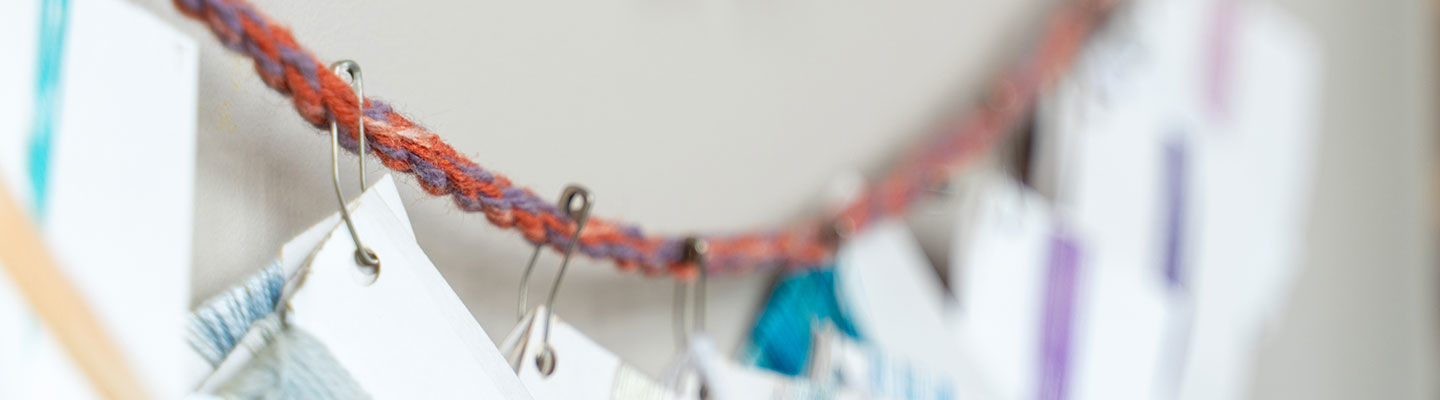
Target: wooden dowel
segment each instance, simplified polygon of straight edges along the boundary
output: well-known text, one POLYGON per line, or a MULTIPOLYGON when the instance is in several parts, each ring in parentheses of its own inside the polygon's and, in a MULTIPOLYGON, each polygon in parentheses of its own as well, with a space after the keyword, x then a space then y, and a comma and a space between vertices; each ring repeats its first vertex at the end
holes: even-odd
POLYGON ((50 333, 54 335, 101 395, 108 399, 128 400, 149 398, 121 352, 106 333, 78 290, 67 278, 50 255, 36 228, 25 212, 7 192, 4 183, 0 181, 0 263, 33 311, 44 323, 50 333))

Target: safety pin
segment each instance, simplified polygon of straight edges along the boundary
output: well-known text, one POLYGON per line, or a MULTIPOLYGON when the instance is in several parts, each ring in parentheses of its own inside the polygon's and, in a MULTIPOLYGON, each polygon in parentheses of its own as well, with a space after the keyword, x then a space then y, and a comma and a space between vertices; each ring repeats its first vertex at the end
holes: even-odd
POLYGON ((675 291, 675 297, 672 314, 676 336, 680 348, 685 349, 694 333, 702 333, 705 329, 705 320, 706 302, 705 291, 708 266, 706 260, 706 254, 708 246, 706 241, 693 236, 685 238, 682 244, 684 253, 683 262, 695 264, 699 270, 695 282, 676 282, 675 291), (685 306, 687 302, 694 302, 693 315, 688 317, 692 320, 687 324, 687 315, 685 306))
MULTIPOLYGON (((336 196, 339 203, 341 216, 356 247, 354 258, 358 265, 374 268, 377 275, 381 263, 375 252, 363 244, 354 225, 341 189, 339 166, 339 139, 338 125, 332 113, 330 128, 332 169, 332 179, 336 196)), ((358 108, 357 116, 358 136, 359 180, 361 192, 365 189, 365 153, 367 149, 364 122, 364 108, 365 98, 363 88, 363 80, 360 66, 354 60, 340 60, 331 65, 332 70, 337 74, 348 74, 351 78, 351 85, 355 90, 358 108)))
MULTIPOLYGON (((675 298, 672 316, 679 348, 686 352, 692 337, 704 333, 705 326, 706 297, 705 292, 708 269, 707 255, 708 243, 702 239, 692 236, 684 239, 682 243, 684 254, 681 262, 696 264, 698 274, 694 282, 676 282, 675 291, 675 298), (692 315, 687 328, 685 306, 687 302, 687 296, 693 304, 692 315)), ((699 387, 698 398, 704 400, 709 398, 709 384, 702 376, 699 387)))
MULTIPOLYGON (((572 184, 565 188, 560 198, 558 205, 565 215, 575 222, 576 226, 565 249, 560 267, 550 289, 544 308, 544 330, 542 334, 542 348, 536 359, 536 366, 544 376, 549 376, 554 370, 556 364, 554 353, 550 346, 550 327, 554 304, 561 283, 571 257, 579 241, 580 235, 588 219, 593 203, 593 198, 585 188, 572 184), (575 207, 576 199, 579 199, 579 208, 575 207)), ((543 244, 536 244, 529 262, 522 276, 519 293, 518 308, 522 318, 528 302, 528 282, 532 274, 543 244)))

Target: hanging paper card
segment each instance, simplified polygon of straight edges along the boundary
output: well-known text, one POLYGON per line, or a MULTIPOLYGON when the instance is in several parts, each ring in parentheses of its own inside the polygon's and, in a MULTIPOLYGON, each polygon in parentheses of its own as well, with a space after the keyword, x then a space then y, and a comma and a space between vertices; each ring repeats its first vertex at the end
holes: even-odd
POLYGON ((958 348, 949 334, 942 317, 943 291, 935 274, 904 224, 898 221, 888 221, 877 224, 849 241, 837 256, 837 296, 863 338, 875 346, 913 360, 935 370, 960 371, 962 367, 958 348))
POLYGON ((1192 197, 1197 217, 1191 227, 1196 242, 1190 257, 1195 300, 1194 328, 1178 388, 1182 399, 1236 399, 1246 397, 1255 353, 1267 321, 1278 312, 1299 269, 1305 229, 1317 127, 1316 102, 1320 95, 1319 50, 1313 38, 1291 17, 1267 2, 1235 2, 1231 23, 1227 79, 1216 81, 1227 100, 1220 103, 1219 117, 1208 121, 1207 132, 1191 144, 1196 189, 1192 197))
POLYGON ((802 376, 810 352, 809 341, 817 321, 832 324, 845 333, 852 336, 857 335, 855 328, 841 306, 836 294, 836 267, 824 267, 787 276, 776 284, 752 329, 748 345, 741 359, 743 363, 774 371, 790 376, 802 376))
MULTIPOLYGON (((272 344, 276 332, 256 328, 275 311, 287 279, 309 260, 319 246, 337 226, 341 216, 336 213, 315 224, 283 246, 279 256, 274 262, 230 289, 214 296, 200 305, 193 314, 188 337, 194 350, 185 371, 193 376, 189 380, 199 393, 216 393, 239 374, 245 374, 255 356, 272 344)), ((394 185, 391 176, 385 175, 371 189, 379 194, 387 204, 401 204, 398 193, 391 189, 394 185)), ((402 221, 408 222, 404 208, 394 210, 402 221)), ((282 393, 286 388, 272 390, 282 393)), ((289 366, 279 366, 288 371, 289 366)))
POLYGON ((827 325, 816 331, 809 374, 813 384, 829 387, 837 387, 860 394, 867 398, 878 398, 912 400, 947 400, 957 398, 954 385, 946 374, 940 374, 917 367, 905 360, 883 354, 880 350, 859 343, 840 333, 832 326, 827 325))
POLYGON ((1086 239, 1087 276, 1081 302, 1073 399, 1143 397, 1225 399, 1242 397, 1251 357, 1265 317, 1275 309, 1294 270, 1303 217, 1316 82, 1315 49, 1302 32, 1268 5, 1240 2, 1139 2, 1115 19, 1049 103, 1048 134, 1064 144, 1061 169, 1070 174, 1058 197, 1061 211, 1072 218, 1077 235, 1086 239))
MULTIPOLYGON (((190 300, 191 241, 198 51, 193 40, 135 5, 122 0, 50 1, 6 1, 0 19, 0 105, 0 170, 8 192, 29 207, 61 269, 81 294, 150 396, 175 399, 188 390, 180 365, 187 349, 176 334, 182 329, 190 300), (42 14, 55 17, 46 23, 60 23, 40 37, 42 14), (54 59, 43 63, 35 57, 41 52, 54 59)), ((7 278, 0 279, 0 398, 90 398, 96 395, 60 346, 17 297, 7 278)))
POLYGON ((502 343, 501 349, 521 382, 535 399, 665 399, 673 397, 655 382, 622 362, 617 356, 595 343, 559 318, 547 313, 543 305, 532 309, 502 343), (549 345, 554 358, 549 374, 542 372, 540 357, 546 329, 549 329, 549 345), (550 316, 548 327, 543 316, 550 316))
POLYGON ((1173 210, 1165 205, 1172 178, 1167 172, 1167 143, 1194 132, 1196 114, 1184 100, 1201 92, 1185 79, 1186 51, 1192 21, 1162 2, 1138 2, 1120 12, 1097 40, 1086 47, 1086 54, 1047 105, 1044 131, 1062 145, 1055 154, 1062 161, 1054 165, 1066 174, 1056 192, 1056 212, 1066 223, 1052 238, 1052 257, 1065 247, 1076 249, 1084 260, 1069 270, 1051 262, 1046 280, 1044 334, 1040 370, 1036 385, 1042 398, 1077 399, 1146 398, 1155 395, 1171 353, 1167 348, 1173 309, 1164 261, 1169 249, 1184 243, 1170 243, 1168 233, 1173 210), (1070 275, 1067 302, 1055 292, 1064 282, 1055 274, 1070 275))
POLYGON ((969 225, 970 233, 951 255, 951 274, 958 282, 953 286, 960 305, 954 321, 956 336, 966 353, 973 357, 979 382, 995 397, 1009 399, 1030 397, 1037 378, 1041 326, 1051 232, 1055 223, 1047 200, 1008 177, 996 176, 976 185, 976 202, 971 214, 959 216, 957 224, 969 225))
POLYGON ((285 321, 290 327, 304 331, 329 350, 342 368, 359 383, 364 392, 377 398, 529 398, 486 335, 415 242, 397 196, 379 194, 394 191, 393 182, 384 180, 355 201, 352 219, 363 243, 378 255, 382 264, 372 283, 356 264, 354 257, 355 245, 344 226, 337 227, 291 281, 293 295, 289 298, 285 321))
MULTIPOLYGON (((230 289, 205 300, 193 314, 189 334, 193 343, 184 368, 192 387, 201 388, 200 392, 209 392, 214 386, 227 379, 231 371, 218 371, 226 367, 238 369, 247 363, 251 355, 249 351, 235 351, 234 337, 242 336, 254 321, 273 311, 286 280, 302 267, 336 227, 341 215, 336 213, 313 225, 282 246, 279 256, 273 263, 230 289), (278 283, 279 288, 272 288, 278 283)), ((401 204, 397 193, 391 190, 376 190, 388 204, 401 204)), ((387 174, 371 188, 393 186, 393 179, 387 174)))
POLYGON ((754 399, 848 399, 877 398, 862 396, 859 392, 843 389, 833 385, 818 385, 804 379, 797 379, 766 370, 740 365, 728 359, 717 351, 713 340, 704 335, 697 335, 688 343, 687 350, 671 367, 667 379, 668 385, 683 399, 745 400, 754 399))

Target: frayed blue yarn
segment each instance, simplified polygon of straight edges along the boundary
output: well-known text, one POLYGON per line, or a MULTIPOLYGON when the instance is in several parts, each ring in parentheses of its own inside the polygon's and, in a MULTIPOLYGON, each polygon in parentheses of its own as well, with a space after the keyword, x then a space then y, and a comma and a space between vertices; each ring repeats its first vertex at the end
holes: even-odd
POLYGON ((794 274, 785 278, 777 284, 752 330, 748 357, 753 365, 790 376, 799 376, 803 372, 811 351, 812 333, 818 322, 829 322, 847 336, 857 339, 861 336, 842 306, 836 290, 836 267, 828 267, 794 274))
POLYGON ((232 351, 255 322, 273 313, 281 297, 285 281, 281 266, 277 263, 266 267, 247 279, 244 283, 206 301, 191 315, 188 339, 190 345, 198 354, 213 366, 217 366, 232 351))
POLYGON ((208 300, 191 314, 188 339, 192 348, 215 369, 234 351, 248 351, 255 357, 216 389, 215 395, 221 398, 266 399, 366 399, 370 398, 321 341, 297 328, 285 326, 276 310, 281 300, 286 280, 283 268, 278 261, 255 273, 241 284, 208 300), (262 339, 246 340, 252 333, 262 339))

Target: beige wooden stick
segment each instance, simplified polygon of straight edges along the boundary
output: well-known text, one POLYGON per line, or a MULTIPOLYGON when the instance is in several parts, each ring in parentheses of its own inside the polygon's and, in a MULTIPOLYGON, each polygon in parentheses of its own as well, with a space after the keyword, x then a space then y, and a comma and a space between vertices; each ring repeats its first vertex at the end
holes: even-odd
POLYGON ((61 271, 26 214, 4 189, 4 184, 0 181, 0 264, 39 317, 65 348, 99 393, 106 398, 125 400, 148 398, 120 351, 107 335, 79 292, 61 271))

